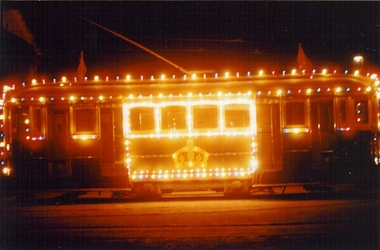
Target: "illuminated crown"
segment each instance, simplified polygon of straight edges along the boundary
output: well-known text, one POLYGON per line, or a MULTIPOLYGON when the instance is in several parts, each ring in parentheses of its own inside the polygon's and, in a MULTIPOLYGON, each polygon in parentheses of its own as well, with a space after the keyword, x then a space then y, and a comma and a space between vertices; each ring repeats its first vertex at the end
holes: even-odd
POLYGON ((175 163, 176 168, 202 168, 206 167, 209 155, 210 154, 203 149, 199 147, 193 145, 193 140, 187 140, 187 145, 177 150, 173 155, 173 159, 175 163))

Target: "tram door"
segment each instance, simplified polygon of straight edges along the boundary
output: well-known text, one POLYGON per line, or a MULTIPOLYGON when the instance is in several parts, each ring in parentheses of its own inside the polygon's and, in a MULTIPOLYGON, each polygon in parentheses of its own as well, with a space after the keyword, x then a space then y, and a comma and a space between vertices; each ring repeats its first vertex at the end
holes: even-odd
POLYGON ((68 152, 69 136, 68 113, 68 109, 64 107, 51 107, 48 112, 49 112, 49 120, 48 124, 50 124, 49 135, 50 140, 49 155, 49 172, 51 176, 58 177, 66 177, 71 175, 71 169, 68 152))
POLYGON ((101 155, 101 168, 102 176, 121 176, 125 174, 124 163, 123 131, 123 126, 122 119, 123 119, 121 107, 102 107, 100 110, 100 133, 101 155))
POLYGON ((258 165, 259 176, 258 183, 264 184, 267 183, 273 183, 281 181, 282 161, 282 148, 280 126, 280 108, 278 99, 257 99, 257 104, 256 108, 257 116, 257 132, 258 130, 257 138, 258 152, 257 152, 259 167, 258 165))
POLYGON ((316 181, 329 181, 331 177, 331 173, 333 169, 335 160, 335 156, 336 140, 334 130, 334 118, 333 99, 329 100, 311 100, 311 119, 312 159, 312 163, 313 171, 309 173, 312 174, 311 180, 316 181))

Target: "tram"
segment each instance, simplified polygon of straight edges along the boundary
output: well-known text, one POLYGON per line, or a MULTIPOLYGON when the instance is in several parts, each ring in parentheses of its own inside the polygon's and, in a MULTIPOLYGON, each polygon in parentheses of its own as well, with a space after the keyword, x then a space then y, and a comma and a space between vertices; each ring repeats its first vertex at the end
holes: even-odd
POLYGON ((379 157, 379 107, 378 80, 376 75, 361 76, 357 74, 325 72, 319 73, 293 72, 289 74, 236 74, 171 77, 149 78, 99 79, 80 81, 63 78, 58 81, 35 80, 21 86, 5 86, 1 102, 1 133, 0 152, 3 184, 20 188, 59 189, 76 188, 130 188, 137 192, 167 193, 186 190, 211 190, 225 192, 248 192, 255 186, 288 183, 350 183, 362 180, 378 171, 379 157))

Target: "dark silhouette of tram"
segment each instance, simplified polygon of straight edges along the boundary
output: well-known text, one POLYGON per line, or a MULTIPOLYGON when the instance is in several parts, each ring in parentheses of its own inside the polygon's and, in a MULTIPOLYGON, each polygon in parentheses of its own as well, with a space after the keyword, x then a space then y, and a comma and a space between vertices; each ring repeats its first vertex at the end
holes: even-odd
POLYGON ((166 79, 130 79, 74 81, 66 80, 51 82, 37 80, 25 86, 5 86, 2 101, 1 130, 1 160, 4 185, 21 188, 53 189, 92 188, 130 188, 138 192, 147 191, 161 193, 183 190, 211 190, 227 192, 247 192, 256 186, 297 183, 307 184, 322 183, 350 183, 365 180, 378 170, 379 149, 378 145, 379 113, 378 81, 376 77, 332 73, 299 74, 264 75, 240 74, 189 76, 166 79))

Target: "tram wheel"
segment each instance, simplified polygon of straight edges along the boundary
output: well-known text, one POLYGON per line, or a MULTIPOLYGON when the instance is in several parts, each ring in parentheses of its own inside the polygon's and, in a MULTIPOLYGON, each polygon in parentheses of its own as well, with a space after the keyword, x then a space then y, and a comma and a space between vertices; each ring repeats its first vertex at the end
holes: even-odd
POLYGON ((135 195, 136 198, 141 199, 154 199, 161 198, 161 192, 159 184, 153 183, 138 183, 133 185, 132 191, 135 195))
POLYGON ((233 181, 231 182, 226 182, 224 188, 224 196, 227 197, 231 198, 234 197, 248 197, 250 192, 248 191, 250 191, 248 187, 245 183, 243 183, 240 181, 233 181))

